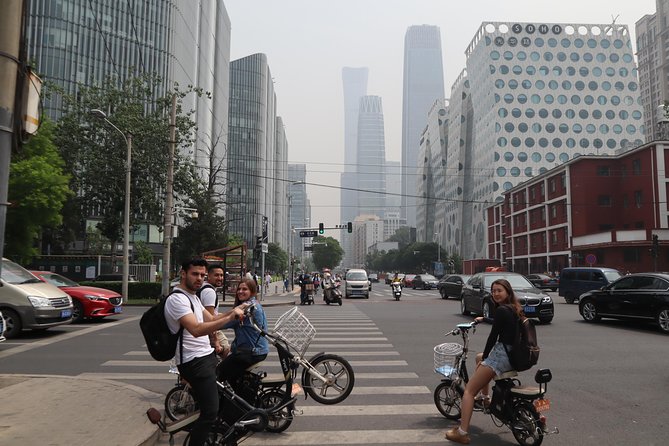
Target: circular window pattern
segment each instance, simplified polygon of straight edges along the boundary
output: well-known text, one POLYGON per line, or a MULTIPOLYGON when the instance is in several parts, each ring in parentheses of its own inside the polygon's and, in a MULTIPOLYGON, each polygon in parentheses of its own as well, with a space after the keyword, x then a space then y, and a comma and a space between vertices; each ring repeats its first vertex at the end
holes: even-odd
MULTIPOLYGON (((592 49, 597 47, 597 42, 595 39, 590 38, 587 42, 588 47, 592 49)), ((593 34, 598 35, 594 33, 594 28, 593 30, 593 34)))
POLYGON ((507 117, 508 113, 507 109, 500 107, 498 110, 498 116, 502 118, 503 118, 507 117))
POLYGON ((626 53, 622 56, 624 62, 629 63, 631 63, 633 61, 633 57, 630 54, 626 53))
POLYGON ((511 104, 512 103, 514 98, 512 94, 507 93, 507 94, 504 95, 504 100, 507 104, 511 104))
POLYGON ((617 124, 613 125, 612 129, 615 134, 621 134, 623 130, 621 125, 617 124))
POLYGON ((520 169, 517 167, 513 167, 510 169, 510 173, 512 177, 518 177, 520 174, 520 169))
POLYGON ((606 62, 607 59, 605 54, 603 53, 597 53, 595 57, 596 57, 597 62, 603 63, 606 62))
POLYGON ((493 60, 499 60, 500 56, 499 52, 497 51, 492 51, 490 54, 490 58, 493 60))
POLYGON ((579 38, 576 38, 574 42, 574 46, 578 48, 582 48, 584 46, 584 42, 583 39, 579 38))
POLYGON ((605 82, 602 82, 602 89, 606 91, 609 91, 611 88, 611 83, 607 81, 603 81, 605 82))
POLYGON ((520 138, 516 137, 515 137, 511 139, 511 144, 512 146, 517 148, 518 147, 521 145, 521 142, 520 138))
POLYGON ((550 94, 546 94, 544 98, 545 103, 550 104, 552 104, 554 101, 554 96, 550 94))
POLYGON ((629 124, 626 128, 627 133, 631 135, 635 133, 636 133, 636 127, 634 126, 635 125, 629 124))
POLYGON ((519 108, 513 108, 511 112, 511 114, 514 118, 518 118, 520 117, 522 112, 521 111, 519 108))
POLYGON ((564 163, 570 160, 568 154, 563 152, 559 156, 560 162, 564 163))
POLYGON ((525 145, 529 148, 533 147, 535 145, 535 141, 533 138, 529 137, 525 139, 525 145))
POLYGON ((566 146, 569 148, 573 148, 576 146, 576 142, 575 139, 571 138, 567 138, 565 142, 566 146))
POLYGON ((538 80, 536 81, 535 82, 535 88, 540 89, 538 90, 543 90, 545 87, 545 82, 542 80, 538 80))
POLYGON ((555 110, 554 108, 551 114, 552 114, 553 118, 557 119, 561 118, 562 114, 562 112, 561 110, 556 108, 555 110))
POLYGON ((500 160, 500 156, 498 152, 494 152, 494 161, 497 162, 500 160))
POLYGON ((530 80, 525 79, 525 80, 522 81, 521 84, 524 89, 530 89, 532 85, 530 80))
POLYGON ((605 72, 607 76, 612 77, 615 75, 615 69, 611 67, 607 67, 609 68, 606 68, 605 72))
POLYGON ((496 122, 495 125, 495 132, 497 133, 501 131, 501 124, 498 122, 496 122))
POLYGON ((589 52, 585 52, 583 56, 583 60, 588 63, 593 61, 594 56, 589 52))
POLYGON ((511 152, 505 152, 504 156, 504 160, 508 162, 509 162, 513 161, 514 157, 513 153, 511 152))
POLYGON ((525 104, 527 101, 527 97, 526 95, 521 93, 517 97, 517 101, 521 104, 525 104))
POLYGON ((526 73, 529 75, 534 75, 536 72, 536 68, 533 66, 531 65, 526 67, 526 73))
POLYGON ((581 91, 585 89, 585 84, 583 81, 579 80, 574 83, 574 87, 579 91, 581 91))
POLYGON ((629 70, 627 68, 623 67, 622 66, 619 70, 619 75, 622 77, 627 77, 629 73, 629 70))
POLYGON ((562 140, 559 138, 555 138, 552 140, 552 144, 554 148, 560 148, 562 145, 562 140))
POLYGON ((630 96, 625 96, 624 100, 624 104, 628 106, 631 106, 633 103, 634 102, 632 97, 630 96))
POLYGON ((607 101, 607 97, 603 95, 601 95, 597 97, 597 101, 599 105, 606 105, 607 101))
POLYGON ((516 56, 518 60, 525 61, 527 57, 527 54, 523 51, 519 51, 516 56))
POLYGON ((589 115, 589 113, 587 110, 583 109, 581 109, 578 114, 580 119, 587 119, 589 115))
POLYGON ((549 47, 554 48, 557 46, 557 40, 554 38, 549 38, 547 42, 549 47))
POLYGON ((540 123, 535 122, 535 123, 532 124, 532 129, 534 133, 540 133, 542 129, 542 127, 540 123))
POLYGON ((607 110, 605 113, 606 118, 609 119, 614 119, 615 117, 615 112, 612 110, 607 110))
POLYGON ((531 97, 531 102, 534 104, 539 104, 541 101, 541 97, 537 94, 532 94, 531 97))
POLYGON ((562 83, 562 88, 565 90, 567 90, 571 89, 572 85, 570 81, 566 80, 565 79, 562 83))
POLYGON ((606 144, 609 149, 614 149, 616 146, 616 141, 613 139, 608 139, 606 144))
POLYGON ((547 118, 549 114, 547 110, 548 109, 541 108, 538 113, 541 118, 547 118))
POLYGON ((587 124, 586 127, 586 132, 589 134, 594 134, 596 131, 596 126, 593 124, 587 124))
POLYGON ((597 138, 593 140, 593 146, 598 149, 602 148, 603 146, 603 142, 601 139, 597 138))
POLYGON ((489 69, 491 74, 494 74, 496 71, 496 69, 494 65, 489 65, 489 69))
POLYGON ((545 167, 541 167, 540 169, 539 167, 539 174, 543 174, 549 170, 545 167))
POLYGON ((535 62, 539 60, 541 56, 540 55, 538 52, 535 51, 530 53, 530 59, 535 62))
POLYGON ((545 156, 545 160, 549 162, 554 162, 555 160, 555 154, 552 152, 547 152, 545 156))
POLYGON ((619 61, 619 55, 615 53, 614 53, 610 55, 609 58, 611 62, 616 63, 619 61))
POLYGON ((535 114, 534 109, 530 108, 527 108, 525 112, 525 116, 529 118, 533 118, 535 114))
POLYGON ((565 53, 563 52, 558 52, 556 58, 557 56, 558 61, 562 62, 566 61, 567 57, 565 53))
POLYGON ((527 153, 525 152, 519 152, 517 155, 517 157, 518 161, 523 162, 527 161, 527 153))
POLYGON ((581 100, 581 97, 578 95, 572 95, 571 98, 571 103, 575 105, 580 104, 581 100))
POLYGON ((562 133, 567 133, 569 130, 569 128, 567 124, 565 123, 561 123, 558 128, 561 134, 562 133))
POLYGON ((592 117, 596 119, 601 119, 602 115, 602 114, 601 110, 594 110, 592 113, 592 117))
POLYGON ((591 95, 586 95, 584 98, 584 100, 585 104, 592 105, 595 101, 593 96, 591 95))
POLYGON ((601 42, 601 47, 605 49, 609 48, 611 44, 610 40, 604 39, 601 42))
POLYGON ((548 84, 549 88, 553 90, 556 90, 558 87, 558 82, 555 80, 550 80, 548 84))
POLYGON ((495 103, 501 102, 500 101, 500 97, 496 92, 494 95, 495 103))
POLYGON ((547 76, 549 74, 549 70, 548 67, 544 66, 541 66, 539 69, 539 73, 544 76, 547 76))
POLYGON ((586 67, 581 67, 580 69, 579 67, 579 72, 580 76, 585 77, 587 77, 589 74, 589 69, 586 67))
POLYGON ((517 75, 523 74, 522 73, 522 67, 518 65, 514 65, 512 69, 512 72, 517 75))
POLYGON ((525 175, 525 176, 530 177, 532 176, 532 167, 526 167, 524 171, 525 175))
POLYGON ((532 161, 536 162, 540 162, 542 158, 541 154, 538 152, 533 152, 531 156, 532 161))
POLYGON ((629 90, 632 91, 636 91, 638 87, 638 84, 635 82, 629 82, 628 87, 629 90))
MULTIPOLYGON (((498 191, 499 189, 499 184, 498 182, 494 182, 493 185, 493 191, 498 191)), ((450 227, 449 228, 450 230, 450 227)))
POLYGON ((616 105, 616 106, 619 105, 621 101, 619 96, 617 96, 615 95, 611 97, 611 104, 616 105))
POLYGON ((551 133, 553 133, 555 130, 555 125, 552 123, 547 123, 545 126, 545 128, 546 132, 551 133))
POLYGON ((601 77, 602 73, 602 71, 600 67, 594 67, 592 70, 592 74, 597 77, 601 77))
POLYGON ((508 61, 511 61, 513 58, 513 53, 510 51, 505 51, 503 54, 504 59, 508 61))
POLYGON ((509 67, 506 65, 500 65, 500 69, 499 67, 500 73, 505 75, 509 73, 509 67))
POLYGON ((623 46, 623 44, 622 40, 618 39, 615 39, 613 43, 614 47, 617 49, 621 49, 623 46))
POLYGON ((508 87, 512 89, 517 89, 518 85, 518 84, 517 80, 513 79, 512 79, 508 81, 508 87))
POLYGON ((605 135, 606 134, 609 132, 609 126, 606 124, 601 124, 599 128, 600 133, 605 135))
POLYGON ((576 69, 574 67, 570 66, 566 68, 566 71, 567 75, 572 76, 574 76, 576 73, 576 69))
POLYGON ((576 62, 580 60, 580 57, 578 53, 572 52, 570 55, 570 59, 572 62, 576 62))
POLYGON ((588 84, 588 88, 592 91, 596 91, 598 89, 598 85, 597 82, 593 81, 590 81, 588 84))
POLYGON ((558 95, 557 100, 559 104, 566 104, 568 101, 567 97, 568 96, 562 94, 558 95))
POLYGON ((564 38, 561 41, 561 46, 564 48, 569 48, 571 44, 571 43, 570 39, 564 38))
POLYGON ((565 116, 570 119, 571 119, 575 118, 576 114, 574 110, 572 109, 567 109, 565 113, 565 116))
POLYGON ((506 176, 506 168, 501 166, 496 169, 496 173, 498 177, 502 177, 506 176))
POLYGON ((509 190, 513 187, 512 183, 507 181, 508 182, 504 182, 503 187, 503 188, 505 191, 509 190))
POLYGON ((521 122, 517 127, 520 132, 522 133, 526 133, 528 130, 528 124, 524 122, 521 122))
POLYGON ((585 149, 589 147, 589 140, 585 138, 582 138, 579 143, 580 147, 585 149))
POLYGON ((638 120, 640 120, 642 117, 642 113, 640 111, 636 110, 637 111, 633 111, 632 114, 633 119, 638 120))
POLYGON ((545 52, 543 56, 545 61, 552 61, 553 59, 553 55, 552 53, 547 51, 548 52, 545 52))
POLYGON ((615 81, 614 88, 619 92, 624 90, 624 83, 620 81, 616 82, 615 81))
POLYGON ((579 134, 582 132, 582 128, 581 124, 577 123, 576 123, 572 125, 572 131, 575 133, 579 134))
POLYGON ((505 84, 503 80, 501 79, 497 79, 495 82, 495 87, 499 89, 500 89, 504 88, 505 84))
POLYGON ((543 148, 545 148, 548 146, 549 142, 547 138, 540 138, 538 141, 538 145, 543 148))

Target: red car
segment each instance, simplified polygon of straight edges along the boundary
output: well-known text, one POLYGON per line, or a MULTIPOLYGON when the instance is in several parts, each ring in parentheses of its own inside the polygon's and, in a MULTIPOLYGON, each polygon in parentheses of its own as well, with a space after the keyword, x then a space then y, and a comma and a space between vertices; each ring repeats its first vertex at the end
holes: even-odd
POLYGON ((73 311, 72 318, 73 322, 79 322, 86 318, 101 318, 122 313, 122 297, 114 291, 96 287, 82 286, 75 282, 58 274, 46 271, 31 271, 31 273, 44 282, 51 284, 58 287, 71 297, 73 302, 73 311))
POLYGON ((416 276, 415 274, 406 274, 402 280, 403 286, 405 288, 409 288, 413 287, 413 283, 414 279, 416 276))

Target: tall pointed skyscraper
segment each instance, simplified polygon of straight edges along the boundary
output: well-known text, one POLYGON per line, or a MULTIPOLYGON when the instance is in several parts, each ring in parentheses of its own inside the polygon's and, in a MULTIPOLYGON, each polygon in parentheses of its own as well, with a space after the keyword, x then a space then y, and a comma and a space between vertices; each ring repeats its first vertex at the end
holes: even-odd
POLYGON ((423 129, 426 125, 428 112, 436 100, 445 98, 440 33, 438 26, 423 25, 409 27, 405 36, 403 92, 402 141, 402 201, 401 216, 406 219, 408 225, 415 228, 416 220, 417 159, 419 152, 419 140, 423 129))
POLYGON ((376 215, 382 219, 386 208, 386 197, 384 196, 386 189, 384 121, 381 98, 377 96, 365 96, 360 99, 358 123, 357 164, 360 168, 360 173, 356 174, 359 191, 357 215, 376 215))

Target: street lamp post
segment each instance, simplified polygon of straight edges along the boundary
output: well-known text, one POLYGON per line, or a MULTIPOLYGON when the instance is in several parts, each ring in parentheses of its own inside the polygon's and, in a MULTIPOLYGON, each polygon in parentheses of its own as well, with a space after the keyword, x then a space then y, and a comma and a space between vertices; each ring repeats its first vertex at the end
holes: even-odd
POLYGON ((125 183, 125 200, 123 238, 123 251, 122 290, 122 297, 123 303, 127 303, 128 299, 129 258, 129 238, 130 216, 131 164, 132 142, 132 134, 127 131, 127 135, 109 120, 105 112, 99 109, 93 109, 89 112, 94 116, 103 120, 122 135, 126 143, 127 149, 125 170, 126 168, 125 183))
POLYGON ((294 284, 294 273, 293 269, 294 265, 292 257, 292 248, 293 244, 294 228, 291 222, 292 198, 292 192, 290 188, 297 185, 303 185, 306 183, 303 181, 294 181, 289 184, 287 193, 288 203, 288 246, 289 268, 288 267, 289 275, 290 291, 292 291, 294 284))
POLYGON ((438 233, 434 233, 434 235, 437 240, 438 245, 438 249, 437 254, 438 254, 438 258, 437 262, 439 263, 441 262, 440 255, 440 234, 438 233))

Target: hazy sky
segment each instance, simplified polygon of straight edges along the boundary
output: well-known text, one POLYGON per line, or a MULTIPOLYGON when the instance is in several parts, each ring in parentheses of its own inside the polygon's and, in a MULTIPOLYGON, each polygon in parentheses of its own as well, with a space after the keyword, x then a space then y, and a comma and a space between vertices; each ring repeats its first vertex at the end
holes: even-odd
POLYGON ((289 163, 307 163, 307 191, 312 207, 312 227, 322 221, 328 226, 339 224, 339 190, 317 186, 321 184, 339 186, 339 173, 343 171, 344 152, 343 101, 341 70, 344 66, 369 67, 368 94, 381 96, 383 102, 387 160, 401 160, 401 136, 404 34, 409 26, 425 24, 440 26, 446 94, 450 94, 451 85, 465 66, 464 51, 483 21, 582 24, 610 24, 613 16, 618 16, 616 23, 627 25, 634 37, 634 23, 645 15, 655 13, 654 0, 414 0, 224 0, 232 25, 231 61, 260 51, 266 54, 275 85, 278 113, 283 118, 289 145, 289 163))

